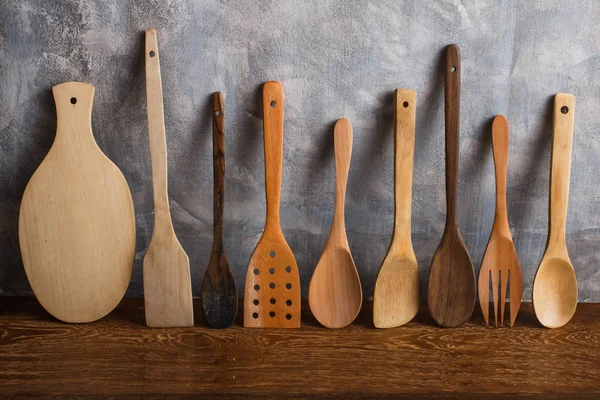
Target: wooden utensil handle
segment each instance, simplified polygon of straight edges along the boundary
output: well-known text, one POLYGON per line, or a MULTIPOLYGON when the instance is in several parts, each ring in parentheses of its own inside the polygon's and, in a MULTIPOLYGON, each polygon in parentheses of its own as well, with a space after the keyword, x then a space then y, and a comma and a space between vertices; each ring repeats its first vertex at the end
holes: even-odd
POLYGON ((506 218, 498 219, 499 215, 503 217, 507 216, 506 205, 506 193, 507 171, 509 140, 509 129, 508 122, 503 115, 498 115, 493 119, 492 130, 492 142, 496 183, 496 216, 498 221, 508 219, 506 218))
POLYGON ((280 199, 282 175, 283 130, 284 112, 284 97, 283 88, 280 82, 274 81, 264 83, 263 90, 264 137, 265 163, 266 177, 265 181, 267 206, 266 227, 280 228, 280 199))
POLYGON ((171 224, 170 214, 167 191, 167 168, 166 139, 164 119, 163 97, 157 39, 157 35, 156 30, 152 29, 145 32, 145 57, 148 127, 152 168, 154 197, 155 219, 155 225, 161 223, 166 223, 171 224))
POLYGON ((345 232, 344 215, 345 199, 348 176, 352 150, 353 132, 351 123, 348 119, 342 118, 337 121, 334 130, 334 146, 336 173, 336 190, 334 216, 333 227, 341 228, 345 232))
POLYGON ((55 101, 57 116, 57 126, 56 139, 61 140, 65 139, 73 133, 82 134, 85 127, 88 138, 93 140, 91 125, 91 118, 93 101, 95 88, 88 84, 80 82, 66 82, 52 87, 52 90, 55 101), (70 126, 77 126, 82 129, 70 129, 70 126))
POLYGON ((454 44, 448 46, 446 53, 445 78, 445 151, 446 175, 447 227, 457 224, 456 204, 457 200, 458 173, 459 159, 460 105, 460 49, 458 45, 454 44))
POLYGON ((224 179, 225 167, 224 152, 225 148, 224 137, 224 115, 223 98, 221 92, 217 92, 213 94, 213 110, 212 114, 213 128, 213 158, 214 180, 214 237, 213 248, 217 249, 222 247, 223 239, 223 221, 224 199, 224 179))
POLYGON ((416 112, 416 91, 409 89, 397 89, 395 95, 395 167, 394 171, 395 189, 395 213, 394 240, 403 244, 411 244, 411 212, 413 167, 415 136, 416 112))
POLYGON ((550 217, 549 221, 550 231, 550 242, 560 244, 566 246, 566 224, 570 179, 571 157, 573 136, 575 105, 576 100, 574 95, 565 93, 560 93, 555 96, 554 103, 553 128, 553 139, 551 163, 550 206, 550 217))

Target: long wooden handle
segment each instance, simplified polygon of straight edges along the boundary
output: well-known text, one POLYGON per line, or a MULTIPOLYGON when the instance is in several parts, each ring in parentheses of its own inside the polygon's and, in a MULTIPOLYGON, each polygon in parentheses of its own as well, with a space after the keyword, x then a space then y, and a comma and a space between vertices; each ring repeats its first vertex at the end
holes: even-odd
POLYGON ((284 109, 284 96, 282 84, 274 80, 264 83, 263 90, 264 137, 265 163, 266 177, 265 182, 266 192, 267 212, 265 229, 270 227, 280 229, 280 201, 282 173, 283 133, 284 109))
POLYGON ((395 220, 393 242, 402 245, 411 244, 411 211, 413 167, 415 136, 416 112, 416 91, 409 89, 397 89, 395 95, 395 168, 394 172, 395 188, 395 220))
POLYGON ((496 222, 502 224, 500 228, 508 228, 506 191, 508 155, 509 143, 509 129, 508 122, 503 115, 498 115, 493 119, 492 130, 492 144, 495 170, 496 188, 496 222))
POLYGON ((457 225, 457 215, 456 210, 458 178, 459 154, 460 109, 460 50, 458 45, 452 44, 446 49, 445 82, 445 140, 446 184, 446 194, 447 208, 446 227, 457 225))
POLYGON ((352 149, 353 134, 352 125, 348 119, 342 118, 337 121, 334 130, 334 146, 336 173, 336 182, 335 184, 336 190, 334 216, 332 231, 335 229, 341 229, 345 236, 345 219, 344 214, 346 190, 352 149))
POLYGON ((224 152, 225 148, 224 137, 224 115, 223 98, 221 92, 217 92, 213 94, 213 152, 214 186, 214 236, 213 249, 221 249, 223 242, 223 222, 224 200, 224 183, 225 165, 224 152))
POLYGON ((148 126, 152 167, 154 197, 155 219, 155 229, 158 224, 166 223, 171 225, 171 221, 167 191, 167 168, 166 139, 164 119, 163 98, 159 58, 157 39, 157 35, 156 30, 152 29, 145 32, 145 53, 148 126))
POLYGON ((576 100, 574 95, 565 93, 560 93, 555 96, 554 103, 553 130, 553 139, 551 163, 550 206, 550 217, 549 221, 550 229, 550 242, 566 246, 566 224, 570 179, 571 157, 573 136, 575 105, 576 100))

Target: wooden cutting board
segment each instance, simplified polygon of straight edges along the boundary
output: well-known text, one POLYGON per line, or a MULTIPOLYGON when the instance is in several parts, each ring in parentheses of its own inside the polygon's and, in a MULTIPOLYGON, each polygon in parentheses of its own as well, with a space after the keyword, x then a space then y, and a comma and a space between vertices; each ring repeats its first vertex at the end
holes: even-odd
POLYGON ((133 203, 128 186, 122 173, 102 152, 95 142, 91 127, 91 113, 95 87, 84 83, 68 82, 52 87, 57 113, 57 126, 56 137, 50 151, 29 181, 22 199, 19 218, 19 236, 21 252, 26 273, 33 291, 44 308, 55 317, 66 322, 82 323, 97 320, 110 312, 123 297, 130 279, 134 260, 136 235, 133 203))

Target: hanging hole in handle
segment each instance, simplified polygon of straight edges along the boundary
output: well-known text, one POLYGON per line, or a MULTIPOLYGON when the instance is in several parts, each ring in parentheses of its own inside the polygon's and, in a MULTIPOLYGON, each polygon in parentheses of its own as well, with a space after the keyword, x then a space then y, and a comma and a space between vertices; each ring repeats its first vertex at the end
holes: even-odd
POLYGON ((403 101, 403 106, 404 108, 408 108, 409 104, 406 100, 404 103, 403 101))
POLYGON ((220 115, 220 111, 216 110, 218 111, 215 111, 215 115, 217 116, 220 115))
POLYGON ((562 108, 561 106, 561 113, 563 114, 567 114, 569 112, 569 108, 567 106, 563 106, 562 108))
POLYGON ((271 107, 274 108, 278 105, 277 104, 276 101, 271 101, 270 104, 271 107))
POLYGON ((149 52, 149 56, 151 57, 155 57, 156 54, 153 50, 149 52))
POLYGON ((72 104, 76 104, 77 102, 77 98, 73 97, 70 99, 70 103, 72 104))
POLYGON ((454 73, 456 71, 456 67, 455 66, 451 66, 450 71, 450 72, 454 73))

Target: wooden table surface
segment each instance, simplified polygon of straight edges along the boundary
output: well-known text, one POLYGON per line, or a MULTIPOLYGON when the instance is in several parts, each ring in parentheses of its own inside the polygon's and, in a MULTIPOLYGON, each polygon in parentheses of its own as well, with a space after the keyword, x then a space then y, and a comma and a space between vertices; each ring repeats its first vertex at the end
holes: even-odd
POLYGON ((244 329, 238 324, 222 331, 202 327, 200 302, 195 302, 197 327, 170 329, 151 329, 144 326, 143 299, 125 299, 113 313, 98 322, 80 325, 60 323, 49 316, 33 298, 0 298, 0 398, 55 398, 184 399, 301 398, 391 399, 395 398, 426 399, 560 398, 571 399, 600 399, 600 304, 580 304, 573 320, 563 328, 549 330, 541 327, 536 321, 530 304, 523 304, 515 328, 494 329, 483 326, 481 314, 477 311, 470 322, 461 328, 449 329, 435 327, 424 307, 414 321, 401 328, 378 330, 373 328, 369 301, 353 325, 340 330, 328 330, 319 326, 307 310, 303 311, 303 328, 286 330, 244 329))

